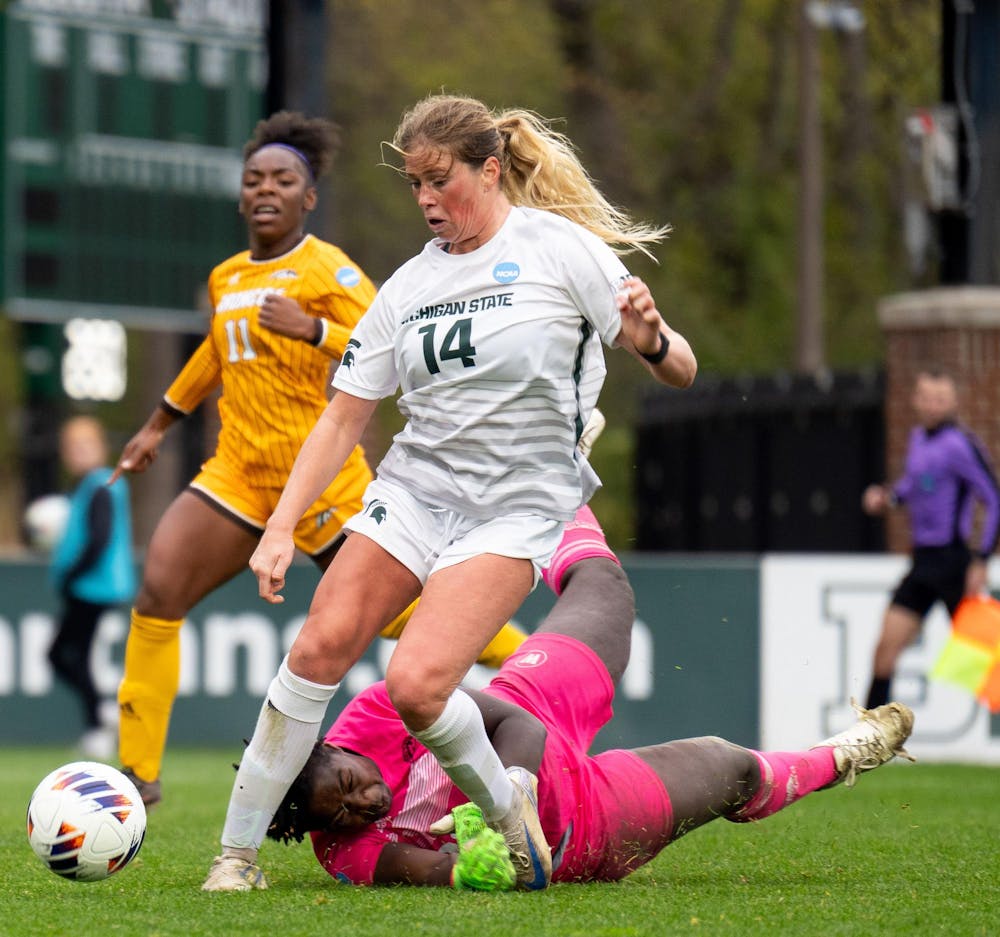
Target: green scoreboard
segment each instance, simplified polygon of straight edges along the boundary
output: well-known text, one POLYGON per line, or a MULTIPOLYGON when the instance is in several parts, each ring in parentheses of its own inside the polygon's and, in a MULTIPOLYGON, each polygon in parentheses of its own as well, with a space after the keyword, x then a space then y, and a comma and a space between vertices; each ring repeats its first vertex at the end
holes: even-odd
POLYGON ((242 144, 263 112, 267 79, 267 0, 16 0, 0 5, 2 184, 0 191, 0 303, 9 317, 31 322, 62 322, 76 317, 114 319, 131 327, 203 332, 199 295, 211 266, 245 246, 245 228, 237 212, 242 144))

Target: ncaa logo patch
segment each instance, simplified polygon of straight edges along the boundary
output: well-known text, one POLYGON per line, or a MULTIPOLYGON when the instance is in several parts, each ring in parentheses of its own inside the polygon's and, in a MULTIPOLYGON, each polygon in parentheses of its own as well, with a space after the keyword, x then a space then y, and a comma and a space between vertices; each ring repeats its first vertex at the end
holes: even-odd
POLYGON ((501 284, 513 283, 520 276, 520 267, 514 262, 500 262, 494 268, 492 274, 495 281, 501 284))
POLYGON ((353 287, 358 285, 361 281, 361 276, 358 270, 349 266, 345 266, 338 269, 335 274, 335 278, 339 284, 345 287, 353 287))
POLYGON ((513 662, 514 666, 523 669, 527 669, 537 667, 547 662, 547 654, 543 651, 538 650, 527 652, 517 658, 513 662))

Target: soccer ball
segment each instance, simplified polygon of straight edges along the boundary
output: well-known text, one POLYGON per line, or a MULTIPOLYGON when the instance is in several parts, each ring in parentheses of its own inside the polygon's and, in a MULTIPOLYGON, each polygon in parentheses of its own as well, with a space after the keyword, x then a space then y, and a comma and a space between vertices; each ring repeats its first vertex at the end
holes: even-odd
POLYGON ((33 500, 25 510, 24 520, 29 542, 34 549, 45 552, 53 550, 65 531, 70 509, 69 497, 59 494, 51 494, 33 500))
POLYGON ((27 809, 27 834, 31 848, 48 869, 65 878, 86 882, 102 880, 126 867, 136 856, 143 841, 146 827, 146 811, 141 798, 133 783, 119 771, 105 764, 82 761, 61 766, 45 777, 34 791, 27 809))

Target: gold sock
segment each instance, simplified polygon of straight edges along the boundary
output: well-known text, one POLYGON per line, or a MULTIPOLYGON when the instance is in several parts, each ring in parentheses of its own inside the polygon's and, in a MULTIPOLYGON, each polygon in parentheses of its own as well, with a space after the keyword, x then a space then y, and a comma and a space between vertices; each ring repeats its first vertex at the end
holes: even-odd
POLYGON ((178 690, 180 671, 180 631, 182 620, 171 621, 139 615, 133 608, 125 653, 124 675, 118 691, 119 713, 119 755, 122 766, 131 769, 142 781, 158 780, 166 742, 172 706, 178 690))
POLYGON ((508 621, 479 656, 478 663, 493 668, 499 668, 507 658, 515 652, 527 638, 527 634, 508 621))
POLYGON ((384 628, 380 633, 381 637, 388 639, 398 639, 407 623, 415 610, 418 600, 414 600, 405 610, 384 628))
MULTIPOLYGON (((506 659, 517 650, 526 638, 527 634, 508 621, 484 650, 478 659, 478 663, 498 669, 506 659)), ((381 636, 388 639, 398 639, 416 607, 418 599, 412 603, 395 619, 380 632, 381 636)))

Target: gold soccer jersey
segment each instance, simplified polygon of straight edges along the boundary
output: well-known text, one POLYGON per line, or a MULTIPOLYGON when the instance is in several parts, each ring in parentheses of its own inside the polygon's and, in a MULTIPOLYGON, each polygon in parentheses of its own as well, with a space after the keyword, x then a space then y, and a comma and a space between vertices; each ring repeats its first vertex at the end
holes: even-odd
MULTIPOLYGON (((300 447, 326 405, 330 359, 342 357, 348 337, 376 294, 371 282, 340 249, 309 235, 293 250, 278 258, 256 262, 246 250, 215 267, 208 280, 212 315, 210 332, 164 395, 166 404, 184 413, 192 412, 221 381, 222 393, 219 404, 221 427, 216 454, 251 488, 282 489, 300 447), (269 293, 278 293, 297 301, 304 310, 324 322, 320 347, 264 328, 258 320, 260 302, 269 293)), ((357 478, 363 454, 358 446, 345 465, 344 478, 357 478)))

